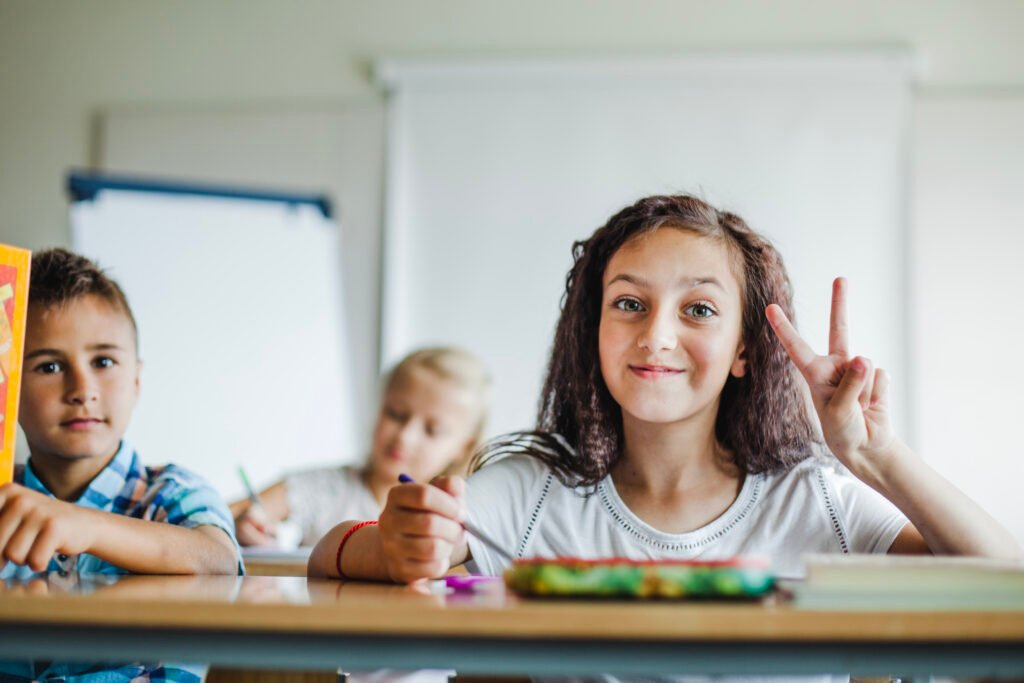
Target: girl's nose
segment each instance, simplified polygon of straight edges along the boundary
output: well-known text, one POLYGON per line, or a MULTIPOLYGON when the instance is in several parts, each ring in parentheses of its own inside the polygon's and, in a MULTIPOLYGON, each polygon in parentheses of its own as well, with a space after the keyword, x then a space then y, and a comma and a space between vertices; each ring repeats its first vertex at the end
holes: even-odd
POLYGON ((419 433, 422 431, 418 420, 414 418, 409 418, 402 426, 398 436, 398 441, 404 450, 417 442, 419 433))
POLYGON ((655 352, 675 349, 678 343, 678 339, 676 331, 677 322, 674 312, 655 309, 647 318, 638 338, 638 346, 649 352, 655 352))

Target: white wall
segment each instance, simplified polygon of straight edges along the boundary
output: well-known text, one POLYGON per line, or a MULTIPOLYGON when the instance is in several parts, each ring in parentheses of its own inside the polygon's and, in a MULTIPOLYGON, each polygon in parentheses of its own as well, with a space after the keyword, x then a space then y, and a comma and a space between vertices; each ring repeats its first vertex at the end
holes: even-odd
POLYGON ((90 130, 96 113, 123 105, 256 105, 295 106, 372 93, 368 64, 376 57, 484 55, 533 56, 682 53, 698 50, 907 46, 925 56, 928 65, 921 88, 1002 88, 1024 86, 1024 4, 1015 0, 866 0, 854 3, 837 0, 520 0, 430 0, 294 0, 229 0, 162 2, 155 0, 1 0, 0 5, 0 239, 35 247, 68 241, 67 220, 61 180, 67 167, 90 164, 90 130))
POLYGON ((1024 367, 1019 358, 1019 345, 1024 338, 1022 264, 1024 246, 1024 97, 963 95, 935 95, 919 100, 915 120, 910 244, 915 257, 911 280, 913 302, 911 319, 914 411, 920 451, 935 467, 1007 525, 1024 543, 1024 520, 1019 494, 1024 468, 1024 444, 1020 437, 1024 367))
MULTIPOLYGON (((703 51, 902 46, 921 56, 926 64, 915 93, 920 107, 915 124, 928 126, 928 98, 963 99, 997 96, 1010 103, 1024 103, 1024 3, 1017 0, 865 0, 856 3, 825 0, 523 0, 519 2, 460 0, 294 0, 185 0, 173 3, 154 0, 0 0, 0 240, 35 248, 68 242, 67 208, 61 183, 67 168, 97 162, 92 132, 99 112, 131 106, 205 109, 331 106, 352 97, 374 97, 369 65, 380 57, 463 56, 663 55, 703 51)), ((985 263, 990 251, 985 239, 955 243, 963 260, 985 263)), ((946 123, 957 129, 983 129, 987 123, 968 108, 946 123)), ((1021 253, 1024 230, 999 233, 1000 254, 1021 253)), ((942 447, 942 425, 918 414, 917 435, 935 429, 924 443, 942 447)), ((931 222, 917 223, 914 244, 930 245, 931 222)), ((941 149, 942 137, 919 139, 918 154, 941 149)), ((985 205, 987 188, 967 185, 975 193, 964 205, 985 205)), ((378 281, 366 281, 362 290, 371 301, 379 299, 378 281)), ((995 443, 986 450, 1007 451, 1007 443, 995 443)), ((917 282, 917 291, 929 291, 928 283, 917 282)))
POLYGON ((783 253, 795 291, 794 306, 803 336, 815 349, 826 350, 831 282, 840 273, 850 278, 852 343, 891 373, 894 422, 904 434, 906 306, 893 292, 903 291, 905 168, 911 68, 904 53, 864 53, 695 57, 690 59, 401 62, 380 69, 391 90, 382 353, 391 362, 418 346, 456 339, 483 357, 494 378, 495 397, 489 426, 495 435, 533 425, 574 241, 585 237, 625 205, 651 193, 690 191, 740 215, 771 238, 783 253), (889 297, 893 304, 880 309, 876 302, 889 297))
MULTIPOLYGON (((383 204, 385 125, 383 104, 373 98, 352 98, 343 104, 296 107, 263 107, 256 110, 234 107, 197 111, 188 107, 120 108, 103 115, 98 132, 96 157, 102 168, 124 174, 266 188, 323 193, 330 199, 342 234, 341 272, 344 288, 348 356, 343 373, 350 381, 345 394, 362 398, 353 405, 347 424, 355 425, 357 434, 349 435, 355 447, 352 453, 337 454, 336 459, 359 461, 365 456, 371 427, 377 411, 373 398, 378 392, 378 349, 379 307, 375 292, 380 276, 381 211, 383 204)), ((311 452, 294 464, 308 464, 306 458, 323 458, 311 452)))

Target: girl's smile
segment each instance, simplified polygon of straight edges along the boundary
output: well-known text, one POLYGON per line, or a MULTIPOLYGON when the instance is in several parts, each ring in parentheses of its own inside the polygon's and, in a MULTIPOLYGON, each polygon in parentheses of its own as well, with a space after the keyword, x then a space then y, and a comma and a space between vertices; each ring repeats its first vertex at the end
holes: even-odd
POLYGON ((629 369, 638 376, 643 379, 654 380, 660 380, 677 377, 686 371, 685 370, 664 365, 650 364, 645 364, 641 365, 629 365, 629 369))

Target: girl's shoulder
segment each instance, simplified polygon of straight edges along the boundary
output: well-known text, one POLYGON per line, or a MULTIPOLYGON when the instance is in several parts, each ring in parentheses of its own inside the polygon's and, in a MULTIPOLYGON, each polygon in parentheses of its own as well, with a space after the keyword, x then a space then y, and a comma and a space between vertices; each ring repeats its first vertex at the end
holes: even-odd
POLYGON ((539 487, 550 488, 555 487, 569 491, 578 491, 573 485, 565 482, 551 463, 574 455, 572 448, 560 434, 532 432, 511 435, 500 439, 488 446, 478 468, 470 475, 469 482, 493 482, 500 486, 530 491, 539 487))
POLYGON ((478 487, 530 490, 541 484, 553 475, 549 466, 537 457, 521 451, 503 451, 492 455, 479 469, 470 475, 468 484, 471 488, 478 487))
POLYGON ((773 509, 794 511, 804 510, 800 517, 806 520, 811 516, 818 516, 835 536, 840 552, 884 552, 906 522, 905 516, 887 499, 854 476, 834 458, 823 455, 810 458, 783 472, 764 475, 763 504, 767 511, 773 509))
POLYGON ((763 473, 762 497, 767 502, 775 500, 790 506, 801 500, 822 502, 827 505, 841 502, 844 495, 857 495, 862 487, 868 488, 844 469, 842 465, 829 456, 820 454, 809 457, 793 466, 782 471, 763 473))

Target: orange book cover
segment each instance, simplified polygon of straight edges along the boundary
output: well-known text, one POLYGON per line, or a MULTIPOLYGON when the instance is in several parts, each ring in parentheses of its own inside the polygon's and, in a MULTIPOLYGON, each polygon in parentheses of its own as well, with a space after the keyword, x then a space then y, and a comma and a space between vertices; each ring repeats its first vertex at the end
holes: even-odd
POLYGON ((27 250, 0 244, 0 298, 3 313, 0 317, 0 412, 0 425, 3 437, 0 453, 0 484, 12 481, 23 354, 28 295, 29 276, 31 252, 27 250))

